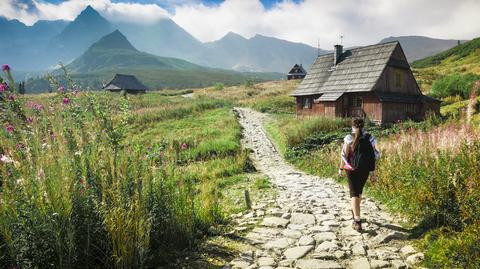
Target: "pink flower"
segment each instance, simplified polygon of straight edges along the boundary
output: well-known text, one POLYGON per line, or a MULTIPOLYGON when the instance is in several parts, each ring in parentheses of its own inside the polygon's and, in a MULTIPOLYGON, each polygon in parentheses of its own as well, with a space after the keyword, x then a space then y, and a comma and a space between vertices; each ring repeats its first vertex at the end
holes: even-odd
POLYGON ((5 128, 6 130, 9 134, 13 133, 14 129, 14 126, 10 124, 7 124, 5 128))
POLYGON ((27 117, 26 122, 30 124, 33 123, 33 118, 31 117, 27 117))
POLYGON ((65 90, 64 86, 60 86, 58 89, 58 92, 63 93, 65 92, 65 90))
POLYGON ((68 97, 64 97, 63 100, 63 104, 66 105, 70 104, 70 99, 68 97))
POLYGON ((0 161, 4 163, 11 163, 14 161, 9 157, 7 156, 2 154, 1 156, 0 154, 0 161))
POLYGON ((17 145, 16 143, 16 148, 17 150, 21 150, 24 149, 24 145, 22 143, 18 143, 17 145))
POLYGON ((182 151, 183 150, 186 150, 188 147, 189 146, 185 143, 184 142, 181 146, 182 151))
POLYGON ((10 71, 10 66, 7 64, 3 64, 2 66, 2 70, 8 72, 6 71, 10 71))
POLYGON ((6 84, 2 83, 0 83, 0 93, 1 93, 5 92, 8 87, 6 84))

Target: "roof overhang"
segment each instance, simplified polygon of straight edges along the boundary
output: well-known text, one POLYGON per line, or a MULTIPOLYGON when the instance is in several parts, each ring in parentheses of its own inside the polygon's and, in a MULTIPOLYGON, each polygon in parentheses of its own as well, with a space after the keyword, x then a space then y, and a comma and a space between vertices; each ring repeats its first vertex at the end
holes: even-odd
POLYGON ((318 98, 313 101, 315 102, 319 102, 332 101, 336 101, 345 93, 341 92, 328 92, 323 94, 318 98))

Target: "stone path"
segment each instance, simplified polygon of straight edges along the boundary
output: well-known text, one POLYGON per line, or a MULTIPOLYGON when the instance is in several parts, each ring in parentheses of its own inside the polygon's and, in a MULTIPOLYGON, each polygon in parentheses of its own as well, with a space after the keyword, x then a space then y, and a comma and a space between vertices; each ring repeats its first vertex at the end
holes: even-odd
MULTIPOLYGON (((265 115, 249 109, 236 108, 235 112, 244 130, 243 145, 253 151, 251 156, 257 169, 268 176, 278 191, 278 195, 269 208, 266 204, 258 205, 253 210, 237 216, 240 223, 251 223, 256 220, 260 224, 244 236, 245 241, 252 246, 252 250, 246 251, 232 261, 224 268, 257 268, 262 269, 279 268, 321 269, 352 268, 415 268, 415 264, 422 260, 423 254, 418 252, 408 244, 406 231, 400 226, 394 223, 391 217, 380 209, 371 199, 367 198, 362 201, 363 232, 359 233, 351 228, 352 217, 348 192, 343 186, 331 180, 309 175, 297 170, 283 160, 267 136, 262 126, 265 115)), ((242 227, 236 227, 240 232, 242 227)))

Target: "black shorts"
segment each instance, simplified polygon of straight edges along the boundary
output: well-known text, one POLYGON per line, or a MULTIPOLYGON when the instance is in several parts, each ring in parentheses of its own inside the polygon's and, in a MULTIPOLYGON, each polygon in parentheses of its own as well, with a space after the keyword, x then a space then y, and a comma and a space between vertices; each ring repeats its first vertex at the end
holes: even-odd
POLYGON ((364 186, 367 180, 369 175, 369 171, 357 170, 359 171, 347 171, 347 175, 349 188, 350 192, 350 197, 358 197, 362 194, 364 186))

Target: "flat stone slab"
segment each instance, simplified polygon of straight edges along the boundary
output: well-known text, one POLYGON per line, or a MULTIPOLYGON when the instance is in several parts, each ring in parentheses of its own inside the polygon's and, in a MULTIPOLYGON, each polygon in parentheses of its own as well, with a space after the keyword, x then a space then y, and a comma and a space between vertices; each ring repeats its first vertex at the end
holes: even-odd
POLYGON ((329 241, 334 240, 338 237, 332 232, 322 232, 314 235, 314 238, 317 244, 319 244, 325 241, 329 241))
POLYGON ((285 228, 289 222, 289 220, 279 217, 268 217, 263 220, 262 225, 268 227, 280 227, 285 228))
POLYGON ((315 240, 310 236, 308 235, 307 235, 300 237, 300 238, 298 242, 298 245, 303 246, 313 245, 315 244, 315 240))
POLYGON ((317 259, 301 259, 296 262, 296 268, 303 269, 340 269, 344 268, 341 265, 334 261, 328 261, 317 259))
POLYGON ((289 238, 280 238, 278 239, 277 239, 267 242, 264 246, 265 249, 284 249, 291 245, 291 244, 295 241, 289 238))
POLYGON ((337 250, 340 247, 337 244, 331 241, 325 241, 319 245, 318 246, 315 250, 315 252, 327 251, 326 252, 337 250))
POLYGON ((312 245, 308 246, 302 246, 290 248, 285 251, 284 254, 287 259, 295 259, 293 260, 299 259, 303 257, 314 248, 313 247, 312 245))
POLYGON ((282 231, 283 235, 289 238, 292 238, 297 239, 301 237, 302 237, 302 232, 301 232, 297 230, 286 229, 282 231))
POLYGON ((315 225, 315 216, 312 214, 296 213, 292 213, 290 220, 291 223, 294 224, 315 225))
POLYGON ((275 265, 275 260, 273 258, 269 257, 260 257, 258 260, 258 265, 261 266, 271 266, 275 265))
POLYGON ((369 262, 367 258, 357 258, 350 262, 348 268, 355 269, 371 269, 370 263, 369 262))
POLYGON ((370 263, 372 269, 379 269, 386 268, 390 266, 390 263, 388 261, 378 260, 371 260, 370 263))

